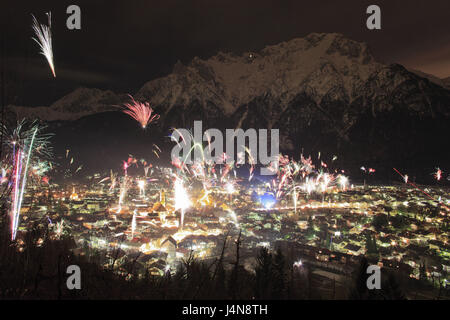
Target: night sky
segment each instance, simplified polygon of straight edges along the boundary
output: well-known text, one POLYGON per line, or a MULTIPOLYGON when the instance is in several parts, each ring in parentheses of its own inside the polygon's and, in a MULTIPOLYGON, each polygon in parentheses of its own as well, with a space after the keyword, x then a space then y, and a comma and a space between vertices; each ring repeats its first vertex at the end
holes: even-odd
POLYGON ((385 63, 395 62, 443 78, 450 76, 450 0, 378 1, 353 0, 341 1, 291 1, 269 0, 247 1, 185 0, 152 1, 148 0, 108 1, 67 1, 63 0, 45 1, 2 1, 0 10, 1 33, 4 46, 2 52, 7 102, 22 105, 47 105, 80 86, 93 87, 123 92, 135 93, 146 81, 169 74, 177 60, 187 63, 194 57, 208 58, 220 51, 232 52, 257 51, 266 46, 306 35, 312 32, 339 32, 355 40, 367 42, 376 58, 385 63), (52 11, 53 48, 57 79, 53 79, 45 58, 39 54, 39 48, 31 38, 33 34, 31 27, 32 12, 42 24, 46 20, 46 11, 52 11), (382 12, 382 30, 371 31, 366 28, 366 7, 371 4, 380 5, 382 12), (74 3, 81 7, 82 29, 73 31, 66 28, 66 7, 74 3))

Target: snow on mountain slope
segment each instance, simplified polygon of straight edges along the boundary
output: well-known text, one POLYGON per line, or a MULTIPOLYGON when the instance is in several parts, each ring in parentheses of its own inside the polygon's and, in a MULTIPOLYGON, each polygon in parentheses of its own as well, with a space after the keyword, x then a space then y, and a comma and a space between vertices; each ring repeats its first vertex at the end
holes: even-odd
POLYGON ((280 97, 282 102, 289 102, 299 91, 312 90, 317 103, 338 83, 343 89, 350 102, 355 95, 355 88, 361 87, 371 74, 382 67, 369 53, 366 45, 350 40, 339 34, 324 34, 311 34, 304 38, 295 39, 265 48, 258 53, 248 52, 238 56, 231 53, 220 53, 206 61, 195 57, 187 67, 178 62, 172 74, 164 78, 156 79, 145 84, 137 94, 138 98, 150 100, 154 106, 164 106, 164 113, 169 113, 174 106, 190 105, 193 101, 198 101, 203 105, 210 103, 220 107, 226 116, 232 114, 240 106, 248 103, 257 97, 269 94, 275 97, 280 97))
POLYGON ((187 65, 177 62, 171 74, 148 82, 135 95, 136 100, 147 101, 161 117, 148 131, 142 131, 129 116, 117 113, 98 113, 115 110, 130 98, 108 91, 80 88, 47 107, 9 107, 19 115, 53 121, 51 130, 55 130, 60 149, 64 152, 70 141, 88 159, 101 148, 103 155, 117 154, 113 162, 119 164, 123 153, 147 150, 150 137, 166 137, 169 127, 191 128, 194 120, 203 120, 205 128, 276 128, 280 130, 280 150, 289 151, 298 156, 299 149, 311 154, 321 151, 325 155, 340 155, 335 165, 352 165, 358 172, 362 163, 392 171, 392 167, 417 164, 435 166, 434 159, 448 163, 448 120, 450 116, 450 91, 439 85, 396 64, 384 65, 375 60, 364 43, 353 41, 339 34, 314 33, 305 37, 269 46, 257 52, 248 52, 238 55, 231 53, 220 53, 206 60, 195 58, 187 65), (57 120, 73 120, 62 125, 57 120), (127 128, 122 131, 116 129, 121 125, 127 128), (159 130, 159 134, 151 134, 151 130, 159 130), (84 142, 90 138, 90 145, 84 142))
POLYGON ((60 99, 48 107, 30 107, 8 106, 9 110, 15 112, 19 119, 24 117, 32 119, 36 118, 48 121, 54 121, 58 120, 63 121, 73 121, 88 115, 108 111, 117 110, 117 105, 120 105, 122 101, 125 101, 126 97, 125 95, 118 95, 109 90, 105 91, 97 89, 85 88, 79 88, 60 99))
MULTIPOLYGON (((407 105, 415 112, 434 112, 433 108, 446 108, 446 102, 431 106, 437 101, 448 101, 448 95, 443 88, 435 86, 398 65, 384 65, 375 60, 364 43, 357 42, 335 33, 313 33, 308 36, 269 46, 257 52, 248 52, 238 55, 231 53, 220 53, 206 60, 195 58, 187 65, 178 62, 170 75, 147 82, 135 95, 136 100, 148 101, 162 117, 159 123, 165 126, 190 126, 193 119, 202 119, 213 124, 230 120, 229 125, 238 126, 258 125, 270 128, 290 122, 290 126, 303 126, 315 119, 328 119, 342 136, 354 123, 358 114, 369 108, 374 116, 378 111, 395 108, 402 104, 407 105)), ((49 121, 62 120, 75 120, 88 115, 113 110, 128 100, 127 96, 97 89, 80 88, 47 107, 9 107, 20 117, 34 117, 49 121)))

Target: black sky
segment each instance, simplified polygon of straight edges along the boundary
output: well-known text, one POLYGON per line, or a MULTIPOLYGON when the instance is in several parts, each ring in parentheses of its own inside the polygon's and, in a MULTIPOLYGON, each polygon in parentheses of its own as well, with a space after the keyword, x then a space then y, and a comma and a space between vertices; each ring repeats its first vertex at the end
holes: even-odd
POLYGON ((297 37, 302 37, 312 32, 339 32, 355 40, 367 42, 378 59, 387 63, 395 62, 442 78, 450 76, 450 0, 372 1, 360 0, 330 1, 303 1, 261 0, 257 1, 189 0, 158 0, 96 1, 92 0, 16 1, 2 0, 0 12, 2 37, 4 42, 2 63, 5 67, 6 100, 11 103, 26 105, 47 105, 80 86, 94 87, 134 93, 147 81, 171 72, 173 66, 178 59, 187 64, 195 55, 205 59, 220 51, 256 51, 266 46, 297 37), (57 78, 53 80, 45 58, 39 54, 37 44, 32 41, 31 16, 32 12, 43 23, 46 11, 52 11, 53 45, 57 78), (66 29, 66 7, 71 4, 80 5, 82 14, 82 28, 79 32, 66 29), (382 30, 371 31, 366 28, 366 7, 371 4, 380 5, 382 12, 382 30))

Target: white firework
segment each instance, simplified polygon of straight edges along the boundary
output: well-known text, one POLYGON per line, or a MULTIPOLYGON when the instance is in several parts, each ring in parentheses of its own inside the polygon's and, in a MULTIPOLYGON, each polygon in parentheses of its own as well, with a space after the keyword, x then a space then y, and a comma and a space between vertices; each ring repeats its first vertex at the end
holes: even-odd
POLYGON ((183 228, 185 210, 191 206, 191 204, 190 200, 181 180, 178 177, 175 181, 174 189, 175 197, 175 210, 181 209, 181 218, 180 227, 183 228))
POLYGON ((136 229, 136 215, 137 211, 135 209, 133 214, 131 227, 132 235, 132 239, 134 238, 134 234, 136 229))
POLYGON ((32 14, 33 20, 32 27, 37 37, 32 39, 37 42, 41 50, 41 54, 45 56, 48 62, 54 77, 56 77, 53 59, 52 41, 51 30, 51 12, 46 13, 48 18, 48 26, 44 24, 39 24, 36 18, 32 14))

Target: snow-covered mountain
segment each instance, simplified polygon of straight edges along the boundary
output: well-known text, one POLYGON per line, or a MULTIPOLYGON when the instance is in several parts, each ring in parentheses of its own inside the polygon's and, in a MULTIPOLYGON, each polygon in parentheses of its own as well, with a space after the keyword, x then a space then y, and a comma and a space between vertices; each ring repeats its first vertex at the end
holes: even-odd
MULTIPOLYGON (((313 33, 308 36, 266 47, 258 52, 246 52, 240 55, 229 53, 220 53, 206 60, 194 58, 187 66, 178 61, 170 75, 147 82, 136 94, 137 99, 146 100, 163 115, 168 116, 179 111, 185 112, 202 110, 210 117, 231 117, 243 107, 263 97, 269 97, 277 104, 275 112, 282 113, 300 95, 304 95, 319 107, 330 100, 345 102, 348 106, 362 99, 366 101, 369 96, 385 96, 409 80, 417 81, 417 85, 425 85, 424 77, 444 87, 448 80, 438 78, 413 70, 411 74, 397 66, 387 66, 376 61, 370 53, 366 44, 351 40, 340 34, 330 33, 313 33)), ((126 95, 96 89, 80 88, 47 107, 28 107, 10 106, 19 116, 34 117, 49 121, 62 120, 75 120, 87 115, 101 112, 117 110, 116 106, 127 100, 126 95)))
MULTIPOLYGON (((297 150, 303 149, 350 155, 356 163, 362 160, 381 162, 396 159, 402 163, 411 159, 429 159, 430 153, 449 149, 446 138, 450 113, 450 91, 443 86, 449 81, 444 79, 441 86, 425 75, 412 72, 397 64, 386 65, 377 61, 371 54, 366 44, 357 42, 335 33, 314 33, 302 38, 295 39, 266 47, 258 52, 247 52, 240 54, 220 53, 206 60, 195 58, 187 65, 178 62, 169 75, 147 82, 135 95, 136 100, 148 101, 161 117, 157 125, 163 130, 172 127, 191 127, 194 120, 204 120, 205 126, 220 128, 279 128, 282 138, 280 149, 297 150)), ((80 88, 50 106, 37 108, 11 107, 19 116, 37 117, 48 121, 63 120, 76 120, 91 115, 97 119, 91 129, 98 133, 102 124, 94 114, 117 110, 117 106, 128 100, 126 95, 95 89, 80 88)), ((73 132, 79 135, 78 127, 83 126, 84 132, 89 132, 89 120, 73 126, 73 132)), ((111 132, 107 137, 113 137, 115 133, 111 132)), ((108 121, 106 113, 104 119, 108 121)))
MULTIPOLYGON (((137 93, 137 98, 150 101, 161 115, 161 123, 165 126, 192 126, 193 120, 200 119, 215 127, 232 127, 281 128, 283 147, 293 149, 319 137, 334 146, 361 136, 354 131, 369 129, 373 124, 362 125, 362 121, 370 121, 384 118, 402 121, 411 118, 415 121, 449 117, 450 111, 450 91, 410 72, 399 64, 387 65, 377 62, 369 51, 366 44, 351 40, 340 34, 314 33, 304 37, 264 48, 259 52, 247 52, 240 55, 220 53, 206 61, 196 58, 187 65, 177 63, 170 75, 146 83, 137 93)), ((369 130, 372 140, 377 133, 373 128, 369 130)))
POLYGON ((89 115, 110 111, 118 110, 118 107, 128 98, 123 94, 119 95, 109 90, 105 91, 93 88, 79 88, 53 103, 51 106, 33 107, 9 106, 9 110, 14 112, 20 118, 28 118, 32 119, 36 118, 47 121, 73 121, 89 115))
POLYGON ((311 34, 304 38, 295 39, 265 48, 259 52, 247 52, 239 56, 231 53, 220 53, 206 61, 195 57, 189 65, 184 65, 179 62, 175 65, 173 73, 165 77, 148 82, 137 93, 138 98, 148 100, 161 111, 163 115, 168 115, 175 109, 199 105, 206 111, 231 116, 241 107, 261 97, 270 96, 277 100, 279 110, 285 109, 299 93, 306 93, 318 104, 332 92, 350 103, 361 94, 358 91, 375 72, 383 68, 383 65, 375 61, 365 44, 350 40, 339 34, 311 34))

